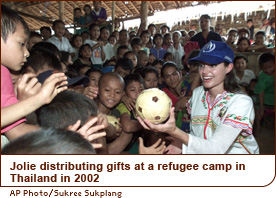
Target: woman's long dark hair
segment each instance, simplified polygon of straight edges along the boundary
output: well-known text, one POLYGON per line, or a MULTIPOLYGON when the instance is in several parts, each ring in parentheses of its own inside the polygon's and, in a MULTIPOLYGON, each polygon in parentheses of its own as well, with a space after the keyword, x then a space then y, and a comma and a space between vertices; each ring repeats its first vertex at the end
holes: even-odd
MULTIPOLYGON (((241 88, 238 83, 236 79, 235 72, 234 74, 234 69, 233 69, 228 73, 226 75, 224 81, 224 89, 228 92, 234 93, 236 92, 240 92, 242 91, 241 88)), ((228 62, 224 62, 225 67, 226 67, 230 64, 228 62)))

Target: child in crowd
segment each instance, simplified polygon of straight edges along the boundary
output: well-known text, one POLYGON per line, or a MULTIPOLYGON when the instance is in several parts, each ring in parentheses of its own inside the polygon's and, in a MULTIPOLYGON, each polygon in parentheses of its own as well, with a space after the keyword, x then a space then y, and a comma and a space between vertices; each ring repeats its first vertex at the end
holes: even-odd
POLYGON ((42 42, 42 36, 36 32, 31 32, 29 38, 29 40, 27 44, 27 49, 30 51, 33 46, 34 45, 39 42, 42 42))
POLYGON ((114 54, 117 54, 117 49, 122 45, 124 45, 128 47, 130 51, 131 49, 131 47, 129 43, 129 35, 127 30, 124 29, 120 31, 119 35, 119 39, 117 43, 114 48, 114 54))
POLYGON ((163 49, 166 50, 170 47, 171 47, 173 43, 172 40, 172 35, 170 33, 166 33, 164 36, 164 38, 162 46, 163 49))
POLYGON ((131 74, 133 70, 133 64, 131 60, 127 58, 120 58, 116 63, 115 68, 115 72, 121 76, 123 78, 127 75, 131 74))
POLYGON ((108 42, 114 47, 115 46, 117 41, 115 36, 111 35, 108 39, 108 42))
POLYGON ((152 64, 156 59, 156 58, 153 54, 149 54, 149 58, 147 66, 148 65, 152 65, 152 64))
POLYGON ((88 29, 83 27, 85 27, 85 19, 82 15, 82 12, 80 8, 75 8, 74 11, 74 24, 75 24, 77 28, 76 29, 76 34, 79 35, 84 31, 85 31, 88 29))
POLYGON ((84 15, 85 22, 85 26, 88 30, 90 26, 93 22, 92 15, 92 13, 91 15, 92 10, 90 5, 86 4, 83 9, 85 14, 84 15))
POLYGON ((1 154, 40 154, 38 155, 45 154, 94 154, 96 153, 93 147, 89 141, 85 139, 82 135, 72 131, 59 129, 41 129, 41 130, 26 134, 12 141, 1 150, 1 154))
POLYGON ((148 46, 146 46, 149 41, 150 37, 150 32, 148 31, 142 31, 140 37, 142 43, 141 46, 141 50, 142 50, 146 51, 149 56, 150 52, 149 48, 146 47, 148 46))
POLYGON ((142 42, 140 38, 136 37, 132 39, 131 42, 131 47, 133 52, 137 55, 139 54, 137 53, 141 50, 142 46, 142 42))
POLYGON ((157 68, 158 72, 159 79, 158 80, 158 85, 159 89, 161 89, 165 87, 165 85, 162 79, 161 72, 162 67, 164 63, 164 61, 160 60, 155 60, 152 65, 157 68))
POLYGON ((236 52, 244 52, 248 51, 248 49, 250 46, 250 40, 246 37, 243 37, 239 38, 237 45, 238 46, 235 51, 236 52))
POLYGON ((83 31, 81 34, 81 36, 84 44, 85 41, 90 39, 90 35, 88 31, 83 31))
POLYGON ((72 39, 72 46, 74 49, 75 56, 72 58, 72 61, 74 61, 78 59, 79 57, 79 50, 83 43, 83 40, 81 36, 77 34, 73 36, 72 39))
POLYGON ((108 40, 108 39, 110 35, 109 29, 105 26, 100 29, 100 38, 103 43, 103 49, 105 53, 106 57, 105 61, 108 60, 109 60, 115 56, 114 51, 114 46, 109 43, 108 40))
POLYGON ((144 67, 148 64, 149 58, 149 56, 146 51, 142 50, 141 49, 138 53, 138 66, 144 67))
POLYGON ((155 47, 150 49, 150 53, 154 55, 156 59, 163 59, 165 54, 167 51, 162 48, 163 38, 161 34, 155 34, 154 39, 153 37, 153 42, 155 45, 155 47))
POLYGON ((132 51, 129 51, 124 54, 124 58, 127 58, 131 60, 133 64, 133 68, 135 69, 137 67, 138 61, 136 54, 132 51))
POLYGON ((247 66, 248 60, 246 56, 239 54, 240 55, 236 55, 233 62, 234 64, 234 71, 236 75, 236 79, 238 83, 247 83, 245 84, 249 85, 250 81, 256 77, 253 71, 249 69, 247 69, 247 66))
POLYGON ((49 42, 55 45, 61 51, 66 51, 72 54, 71 55, 73 58, 74 56, 74 50, 70 43, 68 39, 63 36, 65 32, 65 25, 63 21, 59 20, 55 20, 53 23, 52 29, 54 30, 55 34, 46 41, 49 42))
POLYGON ((255 87, 254 92, 255 94, 259 94, 260 108, 259 112, 256 113, 257 119, 260 123, 266 113, 267 116, 270 116, 275 119, 275 55, 267 52, 262 54, 261 54, 259 58, 259 66, 261 71, 258 77, 258 81, 255 87))
POLYGON ((228 30, 227 34, 227 38, 226 42, 233 50, 236 49, 237 45, 236 47, 235 43, 237 39, 237 35, 238 33, 237 29, 232 29, 228 30))
POLYGON ((158 88, 159 73, 156 67, 152 66, 147 66, 149 67, 146 67, 142 70, 141 75, 142 76, 144 81, 144 85, 145 89, 156 88, 158 88))
POLYGON ((91 68, 93 65, 91 61, 92 51, 92 50, 91 46, 89 44, 85 44, 81 46, 79 50, 79 57, 75 62, 74 60, 73 66, 77 71, 79 67, 79 66, 83 64, 86 64, 90 66, 91 68))
POLYGON ((164 56, 164 62, 173 61, 173 54, 171 52, 167 52, 164 56))
POLYGON ((3 147, 2 138, 7 137, 9 140, 14 139, 24 134, 28 133, 37 129, 36 126, 25 124, 24 116, 25 116, 34 111, 41 106, 48 103, 60 92, 66 89, 68 87, 58 88, 62 85, 67 85, 66 76, 62 73, 58 73, 54 74, 41 86, 34 77, 34 75, 28 74, 23 75, 18 85, 18 91, 17 96, 22 95, 18 98, 25 98, 19 101, 15 95, 11 77, 8 69, 15 71, 19 71, 22 67, 29 55, 29 53, 26 47, 29 35, 29 29, 26 23, 17 13, 2 5, 1 8, 1 114, 5 116, 1 116, 1 134, 5 134, 5 137, 1 135, 1 144, 3 147))
POLYGON ((124 57, 124 54, 129 51, 129 49, 126 45, 122 45, 118 47, 117 52, 117 60, 124 57))
POLYGON ((44 26, 40 28, 40 33, 43 39, 43 41, 45 41, 49 38, 51 37, 51 28, 49 27, 44 26))
POLYGON ((169 120, 164 124, 154 125, 147 120, 143 120, 138 117, 139 121, 144 128, 158 132, 166 133, 178 139, 182 144, 182 153, 197 154, 259 154, 259 147, 252 133, 252 128, 254 117, 254 110, 252 101, 249 96, 240 93, 240 89, 232 71, 234 54, 233 50, 224 42, 215 41, 209 41, 201 50, 198 56, 189 60, 189 62, 194 61, 200 61, 199 73, 203 82, 203 86, 197 88, 193 91, 193 95, 186 106, 191 114, 191 130, 189 135, 175 126, 174 108, 171 109, 169 120), (211 126, 208 121, 212 120, 211 126), (211 110, 213 113, 209 114, 211 110), (241 128, 241 123, 243 127, 241 128))
POLYGON ((93 3, 94 9, 93 9, 91 14, 92 16, 93 23, 99 24, 103 24, 106 21, 107 17, 106 11, 105 8, 102 7, 101 1, 93 1, 93 3))
POLYGON ((177 64, 178 68, 182 70, 183 68, 182 61, 181 59, 184 54, 185 54, 184 49, 180 43, 181 33, 179 31, 175 31, 173 34, 173 45, 166 50, 171 53, 172 53, 173 57, 173 61, 177 64))
POLYGON ((73 62, 72 63, 72 58, 70 53, 63 51, 59 52, 61 53, 61 64, 63 69, 62 70, 65 74, 68 70, 68 67, 71 66, 72 66, 73 62))
POLYGON ((160 33, 163 37, 167 32, 168 34, 170 32, 170 28, 165 24, 161 26, 160 29, 160 33))
POLYGON ((250 30, 249 32, 248 28, 241 28, 239 29, 238 30, 238 39, 245 37, 249 39, 250 37, 250 30))
POLYGON ((86 75, 89 79, 90 80, 89 85, 92 87, 97 87, 98 89, 98 83, 100 78, 103 74, 103 73, 100 69, 96 68, 92 68, 86 71, 88 72, 85 73, 85 77, 86 75))
POLYGON ((155 33, 156 35, 157 28, 155 24, 149 24, 148 26, 148 30, 147 31, 151 34, 148 36, 153 37, 154 37, 155 33))
POLYGON ((102 41, 98 41, 98 39, 100 35, 100 30, 99 26, 95 24, 91 24, 90 28, 90 33, 91 39, 84 42, 84 44, 88 44, 91 46, 92 52, 91 61, 93 64, 93 66, 98 68, 102 69, 102 65, 106 57, 103 47, 104 45, 102 41))
POLYGON ((76 71, 77 71, 79 77, 80 76, 85 76, 86 72, 90 69, 91 69, 91 66, 86 64, 83 64, 79 65, 79 66, 76 71))
POLYGON ((111 35, 112 37, 113 35, 116 39, 116 41, 119 41, 119 31, 118 30, 114 30, 111 35))
POLYGON ((253 43, 249 48, 248 46, 248 50, 252 51, 251 50, 262 52, 267 51, 272 51, 272 49, 267 49, 267 46, 265 44, 266 36, 264 31, 258 31, 255 35, 255 43, 253 43))
POLYGON ((189 38, 192 38, 196 33, 197 35, 197 32, 193 30, 190 30, 188 33, 189 38))

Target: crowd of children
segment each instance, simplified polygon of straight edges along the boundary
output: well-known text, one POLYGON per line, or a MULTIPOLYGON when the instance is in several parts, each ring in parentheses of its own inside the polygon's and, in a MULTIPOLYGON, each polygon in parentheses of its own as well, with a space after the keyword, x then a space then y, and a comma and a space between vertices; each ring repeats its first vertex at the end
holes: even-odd
MULTIPOLYGON (((99 1, 93 1, 93 10, 88 4, 83 7, 84 16, 80 8, 74 8, 74 21, 77 28, 76 34, 69 38, 65 37, 66 29, 63 21, 57 20, 53 22, 52 28, 42 26, 40 33, 30 32, 27 24, 17 13, 2 5, 1 8, 1 147, 7 144, 1 153, 74 153, 122 154, 120 153, 141 154, 219 153, 259 153, 258 146, 253 135, 253 120, 256 124, 255 136, 261 132, 262 119, 265 115, 275 117, 275 49, 267 45, 267 33, 261 30, 257 32, 251 41, 252 32, 246 28, 228 30, 226 39, 220 36, 222 25, 215 26, 218 33, 210 29, 211 17, 203 14, 199 19, 201 31, 197 33, 195 29, 188 31, 175 31, 171 33, 168 26, 162 25, 158 34, 156 25, 150 24, 146 30, 129 32, 125 30, 111 32, 106 23, 106 12, 99 1), (135 103, 141 91, 151 88, 160 88, 171 98, 173 107, 167 122, 159 125, 154 125, 136 116, 135 103), (262 52, 258 59, 261 72, 257 76, 249 67, 247 58, 242 52, 262 52), (109 120, 109 116, 117 119, 115 127, 109 120), (57 140, 69 145, 62 149, 57 140), (37 142, 41 147, 31 147, 37 142), (227 131, 234 131, 230 135, 227 131), (253 101, 247 95, 251 96, 253 101)), ((270 30, 275 27, 275 22, 270 26, 270 30)))

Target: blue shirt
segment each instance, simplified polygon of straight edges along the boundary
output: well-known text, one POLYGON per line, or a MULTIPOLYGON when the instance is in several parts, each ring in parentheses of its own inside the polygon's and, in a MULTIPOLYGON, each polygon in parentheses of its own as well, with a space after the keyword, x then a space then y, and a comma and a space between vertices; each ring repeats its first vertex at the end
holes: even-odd
POLYGON ((162 48, 158 49, 154 48, 150 48, 150 54, 153 54, 157 60, 162 59, 163 59, 163 58, 167 51, 166 50, 162 48))

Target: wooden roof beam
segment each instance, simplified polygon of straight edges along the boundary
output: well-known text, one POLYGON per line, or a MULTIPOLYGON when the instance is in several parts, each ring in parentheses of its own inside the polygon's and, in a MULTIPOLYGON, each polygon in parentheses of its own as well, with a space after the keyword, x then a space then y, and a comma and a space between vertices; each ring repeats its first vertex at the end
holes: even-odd
MULTIPOLYGON (((129 12, 133 17, 133 14, 130 10, 125 4, 126 3, 122 2, 123 6, 126 8, 127 12, 127 14, 129 12)), ((130 14, 128 14, 128 15, 129 15, 130 14)))
POLYGON ((152 12, 154 12, 154 8, 152 6, 150 1, 149 0, 148 5, 152 12))
MULTIPOLYGON (((115 4, 115 5, 118 10, 122 13, 123 13, 124 17, 126 14, 117 4, 117 1, 115 4)), ((115 8, 115 10, 116 10, 116 9, 115 8)))
POLYGON ((166 8, 162 2, 160 1, 158 1, 160 4, 162 8, 162 10, 165 10, 166 8))
POLYGON ((132 2, 133 1, 129 1, 129 2, 133 7, 133 8, 136 12, 137 14, 141 14, 140 13, 136 7, 132 2))

